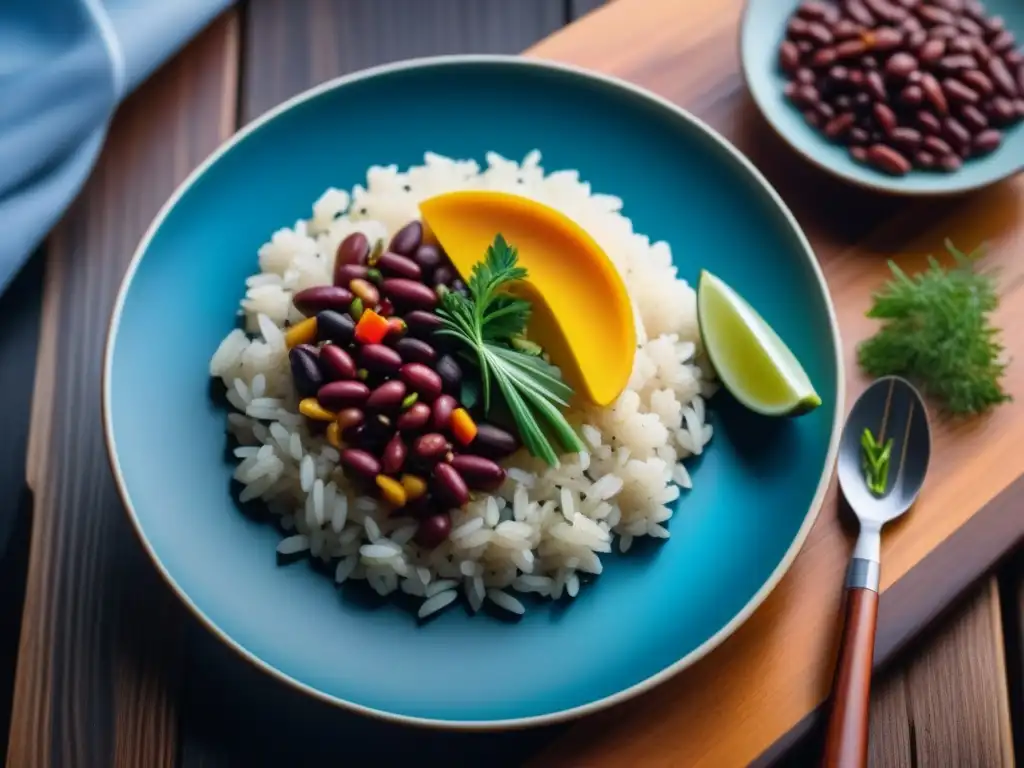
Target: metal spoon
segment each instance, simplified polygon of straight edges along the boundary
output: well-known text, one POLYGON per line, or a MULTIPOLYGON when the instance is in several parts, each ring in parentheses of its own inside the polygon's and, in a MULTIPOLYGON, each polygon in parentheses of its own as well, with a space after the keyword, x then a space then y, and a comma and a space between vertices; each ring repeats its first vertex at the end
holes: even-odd
POLYGON ((884 377, 871 384, 854 405, 843 431, 838 456, 839 487, 859 521, 860 529, 847 575, 845 618, 840 650, 834 676, 827 733, 822 764, 825 768, 860 768, 867 765, 869 701, 880 578, 880 547, 882 526, 907 511, 916 499, 924 482, 931 451, 930 428, 922 396, 910 383, 899 377, 884 377), (891 439, 888 476, 879 485, 880 495, 870 489, 865 473, 863 439, 866 428, 881 446, 891 439))

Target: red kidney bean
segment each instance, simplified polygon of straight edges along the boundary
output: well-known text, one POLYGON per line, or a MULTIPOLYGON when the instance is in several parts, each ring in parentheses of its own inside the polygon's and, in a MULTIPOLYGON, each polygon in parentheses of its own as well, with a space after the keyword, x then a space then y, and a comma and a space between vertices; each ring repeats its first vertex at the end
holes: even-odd
POLYGON ((426 549, 434 549, 448 539, 451 529, 451 521, 447 511, 430 515, 421 520, 414 537, 417 544, 426 549))
POLYGON ((868 93, 872 97, 878 100, 885 100, 887 95, 884 79, 880 73, 876 71, 867 71, 864 77, 864 83, 868 93))
POLYGON ((980 98, 978 93, 960 81, 954 78, 945 78, 941 84, 944 92, 948 100, 957 103, 968 103, 973 104, 978 102, 980 98))
POLYGON ((904 52, 899 52, 892 55, 886 63, 885 72, 891 77, 897 79, 904 79, 918 68, 918 63, 916 58, 911 54, 904 52))
POLYGON ((1024 93, 1024 63, 1018 63, 1017 79, 1018 83, 1019 92, 1024 93))
POLYGON ((415 440, 412 447, 413 454, 417 459, 428 462, 440 460, 449 449, 450 451, 450 445, 444 435, 434 432, 422 435, 415 440))
POLYGON ((815 53, 810 62, 813 66, 818 68, 830 65, 836 61, 848 61, 861 57, 867 51, 867 47, 863 40, 856 38, 843 41, 837 44, 835 48, 822 49, 815 53))
POLYGON ((945 155, 954 154, 952 147, 943 139, 937 136, 927 136, 923 141, 924 148, 940 157, 945 155))
POLYGON ((841 19, 834 25, 832 31, 837 41, 843 41, 855 38, 859 38, 863 32, 863 28, 850 19, 841 19))
POLYGON ((960 112, 961 120, 970 128, 977 132, 982 131, 988 127, 988 118, 976 107, 972 105, 962 105, 960 112))
POLYGON ((1014 101, 1015 112, 1018 118, 1024 117, 1024 99, 1018 99, 1014 101))
POLYGON ((867 161, 876 168, 890 175, 902 176, 909 172, 912 166, 905 157, 893 148, 883 144, 875 144, 867 149, 867 161))
POLYGON ((900 30, 889 27, 883 27, 874 31, 873 36, 873 44, 871 47, 874 51, 881 52, 888 52, 896 49, 904 42, 904 35, 900 30))
POLYGON ((1012 121, 1016 115, 1016 110, 1013 101, 1002 96, 997 96, 985 105, 990 118, 1000 124, 1005 124, 1012 121))
MULTIPOLYGON (((456 276, 456 272, 452 266, 448 264, 443 264, 434 271, 433 281, 435 285, 440 284, 448 285, 453 282, 456 276)), ((812 104, 818 101, 819 97, 817 90, 811 85, 807 85, 799 89, 798 97, 805 103, 812 104)))
POLYGON ((960 17, 957 21, 959 28, 969 35, 980 38, 984 36, 985 30, 975 21, 967 17, 960 17))
POLYGON ((326 310, 346 311, 354 295, 344 287, 336 286, 314 286, 298 292, 293 296, 293 304, 303 315, 310 316, 326 310))
POLYGON ((364 422, 365 418, 364 412, 358 408, 347 408, 340 411, 337 416, 336 420, 339 426, 342 431, 358 426, 364 422))
POLYGON ((355 323, 349 315, 331 310, 327 310, 317 313, 317 337, 320 342, 330 341, 336 344, 345 345, 352 341, 354 334, 355 323))
POLYGON ((404 442, 399 434, 395 434, 388 442, 383 449, 381 459, 381 466, 384 473, 390 475, 398 474, 401 470, 405 461, 407 450, 404 442))
POLYGON ((390 278, 384 280, 381 285, 382 291, 395 305, 409 309, 432 310, 437 306, 437 295, 434 290, 420 282, 404 278, 390 278))
POLYGON ((402 432, 415 432, 420 430, 426 426, 431 416, 431 411, 430 407, 424 403, 417 402, 399 416, 396 423, 397 429, 402 432))
POLYGON ((937 134, 941 132, 941 123, 938 117, 927 111, 921 110, 916 113, 916 118, 918 123, 925 132, 932 134, 937 134))
POLYGON ((961 32, 957 26, 951 24, 949 25, 941 25, 931 28, 928 32, 929 37, 936 39, 951 40, 955 39, 960 36, 961 32))
POLYGON ((994 129, 990 129, 982 132, 975 136, 973 142, 973 149, 976 154, 986 154, 995 151, 1000 145, 1002 141, 1002 133, 994 129))
POLYGON ((314 396, 323 383, 323 376, 318 363, 318 356, 315 348, 308 345, 302 345, 292 348, 289 352, 289 359, 294 387, 302 398, 314 396))
POLYGON ((833 140, 842 138, 853 125, 856 119, 853 113, 848 112, 840 115, 829 121, 825 126, 823 130, 826 136, 833 140))
POLYGON ((404 314, 403 318, 408 325, 409 331, 411 334, 422 338, 430 335, 443 325, 441 318, 433 312, 417 310, 404 314))
POLYGON ((354 279, 366 279, 369 271, 368 266, 353 264, 346 264, 336 267, 334 275, 334 284, 338 286, 347 287, 354 279))
MULTIPOLYGON (((795 78, 797 84, 813 84, 816 80, 816 76, 812 69, 806 68, 802 68, 797 71, 795 78)), ((450 263, 445 266, 451 267, 450 263)))
POLYGON ((797 47, 800 52, 802 56, 808 53, 813 50, 813 45, 810 41, 806 40, 801 40, 796 43, 797 47))
POLYGON ((965 36, 961 36, 949 41, 948 49, 950 54, 975 54, 980 41, 975 38, 965 36))
POLYGON ((889 133, 897 127, 898 123, 896 115, 890 107, 880 102, 876 102, 873 107, 873 113, 878 124, 885 133, 889 133))
MULTIPOLYGON (((430 274, 445 260, 442 252, 438 246, 429 243, 425 243, 418 248, 413 256, 414 261, 419 265, 426 275, 430 274)), ((794 49, 799 60, 799 54, 794 45, 794 49)))
MULTIPOLYGON (((1016 50, 1006 53, 1003 57, 1008 66, 1015 67, 1019 67, 1024 64, 1024 51, 1020 50, 1016 50)), ((1022 85, 1022 89, 1024 89, 1024 85, 1022 85)))
POLYGON ((878 18, 884 21, 895 23, 902 21, 908 15, 906 10, 885 0, 862 0, 868 9, 878 18))
POLYGON ((942 69, 952 72, 961 72, 967 70, 973 70, 979 65, 973 56, 965 54, 947 56, 941 59, 938 64, 942 69))
POLYGON ((941 59, 944 55, 946 51, 946 43, 944 40, 932 39, 922 45, 918 53, 918 57, 921 62, 925 64, 931 64, 941 59))
POLYGON ((922 86, 916 85, 907 85, 901 92, 900 97, 903 103, 909 106, 915 106, 922 103, 926 95, 922 86))
POLYGON ((918 167, 926 170, 934 168, 936 161, 934 155, 924 150, 920 150, 914 156, 914 162, 918 167))
POLYGON ((497 490, 502 484, 506 477, 506 471, 495 462, 491 460, 480 456, 468 454, 461 454, 453 457, 449 463, 463 478, 469 487, 475 490, 490 492, 497 490))
POLYGON ((449 429, 451 419, 453 411, 458 407, 458 402, 450 395, 445 394, 438 397, 434 402, 432 407, 431 428, 438 432, 443 432, 449 429))
POLYGON ((797 17, 792 17, 787 24, 787 35, 794 40, 807 37, 809 25, 809 21, 805 19, 797 17))
POLYGON ((807 27, 806 36, 816 43, 822 45, 829 45, 834 41, 834 37, 829 28, 819 22, 811 22, 807 27))
POLYGON ((971 132, 959 121, 955 118, 951 117, 947 117, 943 122, 944 133, 946 138, 953 144, 962 147, 969 145, 972 138, 971 132))
POLYGON ((891 133, 889 137, 894 144, 902 150, 911 151, 915 150, 920 144, 922 140, 922 136, 920 132, 912 128, 906 127, 896 127, 891 133))
POLYGON ((356 366, 349 353, 336 344, 326 344, 321 348, 319 358, 320 367, 326 379, 331 380, 347 380, 356 378, 356 366))
POLYGON ((402 359, 398 352, 391 348, 382 344, 366 344, 359 348, 358 353, 360 364, 368 370, 383 374, 393 374, 402 366, 402 359))
POLYGON ((458 394, 462 383, 463 373, 460 365, 452 356, 446 354, 441 357, 436 364, 435 369, 441 379, 443 391, 450 394, 458 394))
POLYGON ((848 16, 861 25, 868 27, 873 27, 877 21, 861 0, 846 0, 843 4, 843 8, 848 16))
POLYGON ((937 7, 929 5, 920 5, 915 9, 918 16, 924 23, 936 26, 939 25, 955 25, 956 19, 950 11, 937 7))
POLYGON ((366 265, 370 254, 371 248, 369 241, 364 234, 356 232, 344 238, 338 246, 335 257, 335 269, 344 265, 366 265))
POLYGON ((515 452, 519 446, 517 438, 510 432, 488 423, 477 424, 477 436, 466 449, 475 454, 481 455, 495 460, 499 460, 508 456, 515 452))
POLYGON ((856 126, 850 130, 847 137, 850 143, 856 145, 862 145, 867 143, 870 139, 870 134, 862 128, 856 126))
POLYGON ((984 95, 990 95, 994 92, 995 87, 990 78, 979 70, 973 70, 962 73, 960 77, 965 84, 984 95))
POLYGON ((1016 42, 1013 34, 1007 30, 1003 30, 988 42, 989 49, 997 53, 1004 53, 1011 50, 1014 46, 1016 42))
POLYGON ((823 121, 831 121, 835 116, 835 111, 833 107, 826 102, 821 102, 815 106, 814 111, 823 121))
POLYGON ((849 152, 852 158, 859 163, 867 163, 867 149, 863 146, 850 146, 849 152))
POLYGON ((401 378, 411 390, 417 392, 422 400, 429 403, 436 399, 442 393, 442 380, 436 372, 425 365, 418 363, 408 363, 400 367, 399 374, 401 378))
POLYGON ((393 411, 398 409, 406 395, 407 388, 403 382, 396 380, 390 380, 379 385, 371 392, 365 402, 365 406, 368 410, 379 411, 393 411))
POLYGON ((421 279, 422 275, 422 268, 414 261, 411 258, 390 252, 386 252, 382 254, 377 262, 377 268, 384 274, 415 280, 421 279))
POLYGON ((1006 65, 1000 58, 992 58, 988 63, 988 72, 994 82, 1003 93, 1011 98, 1015 98, 1018 94, 1017 84, 1006 65))
POLYGON ((336 381, 323 384, 319 389, 316 396, 320 405, 329 411, 339 411, 345 408, 360 406, 365 402, 370 392, 368 387, 360 381, 336 381))
POLYGON ((362 476, 367 479, 374 479, 380 472, 381 467, 379 461, 370 453, 364 450, 349 448, 345 448, 340 455, 340 463, 345 467, 362 476))
POLYGON ((408 362, 414 362, 426 364, 432 364, 437 357, 437 353, 432 346, 421 340, 411 337, 403 337, 397 341, 394 345, 395 350, 399 353, 403 361, 408 362))
POLYGON ((949 109, 948 102, 941 86, 934 76, 929 73, 925 73, 922 77, 920 85, 925 99, 932 105, 936 112, 943 116, 948 114, 949 109))
POLYGON ((406 256, 413 254, 420 245, 422 241, 423 231, 422 223, 418 221, 412 221, 400 229, 393 237, 387 248, 388 251, 401 255, 406 256))
POLYGON ((832 18, 834 11, 832 7, 816 0, 806 0, 797 8, 797 14, 811 21, 820 21, 832 18))
POLYGON ((939 158, 938 167, 944 171, 949 172, 954 172, 958 170, 962 167, 962 162, 960 158, 952 154, 939 158))
POLYGON ((464 479, 456 469, 447 463, 438 463, 434 469, 432 479, 432 488, 440 500, 454 507, 461 507, 469 501, 469 489, 464 479))

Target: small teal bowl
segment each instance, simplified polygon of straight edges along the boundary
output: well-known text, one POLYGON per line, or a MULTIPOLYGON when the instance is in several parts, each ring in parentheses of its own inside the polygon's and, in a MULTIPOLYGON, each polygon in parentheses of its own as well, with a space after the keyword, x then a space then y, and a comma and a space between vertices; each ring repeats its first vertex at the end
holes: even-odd
MULTIPOLYGON (((788 20, 802 0, 748 0, 741 23, 740 46, 742 71, 751 96, 770 126, 801 156, 824 170, 859 186, 881 192, 910 196, 943 196, 963 193, 982 188, 1013 176, 1024 167, 1024 123, 1019 123, 1008 131, 999 150, 985 157, 970 160, 956 173, 913 171, 902 177, 891 177, 853 160, 845 147, 830 142, 818 131, 807 124, 800 113, 782 94, 787 80, 778 67, 778 48, 784 38, 788 20)), ((990 14, 1003 16, 1008 29, 1024 44, 1024 4, 1017 0, 987 0, 986 6, 990 14)))
POLYGON ((572 68, 509 57, 453 57, 400 63, 335 80, 291 100, 241 131, 184 182, 154 221, 134 256, 115 305, 105 357, 103 397, 105 434, 115 478, 138 536, 164 578, 208 628, 252 663, 313 696, 362 712, 412 724, 468 729, 517 727, 579 716, 644 691, 701 658, 737 628, 764 599, 792 563, 820 508, 833 462, 842 410, 840 345, 834 314, 819 267, 793 216, 755 168, 713 131, 677 107, 629 84, 572 68), (225 456, 225 412, 210 398, 207 361, 232 326, 245 278, 257 268, 256 250, 275 229, 304 216, 323 189, 361 183, 370 164, 415 164, 429 151, 482 160, 489 149, 517 159, 535 147, 543 151, 545 168, 576 169, 599 191, 620 195, 637 231, 670 243, 680 274, 695 285, 701 268, 708 267, 747 297, 801 358, 824 402, 815 412, 795 420, 759 420, 721 394, 712 403, 716 436, 703 456, 692 464, 696 490, 682 494, 669 539, 606 558, 606 570, 572 602, 530 604, 518 623, 452 608, 423 626, 394 604, 367 604, 356 586, 338 591, 330 579, 303 564, 276 565, 277 531, 242 514, 230 493, 231 462, 225 456))

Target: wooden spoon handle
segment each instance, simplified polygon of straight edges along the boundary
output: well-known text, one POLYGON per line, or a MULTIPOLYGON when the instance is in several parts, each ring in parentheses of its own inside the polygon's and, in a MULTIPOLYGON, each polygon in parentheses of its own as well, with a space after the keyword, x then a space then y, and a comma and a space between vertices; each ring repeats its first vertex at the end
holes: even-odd
POLYGON ((878 602, 878 592, 865 588, 849 588, 846 597, 845 619, 839 654, 834 677, 828 726, 822 763, 823 768, 862 768, 867 765, 869 702, 878 602))

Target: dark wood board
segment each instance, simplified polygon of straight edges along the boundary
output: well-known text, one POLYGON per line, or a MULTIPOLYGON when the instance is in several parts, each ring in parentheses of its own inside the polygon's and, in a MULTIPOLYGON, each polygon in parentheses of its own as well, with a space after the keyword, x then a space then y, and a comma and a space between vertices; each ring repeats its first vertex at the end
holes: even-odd
POLYGON ((235 16, 229 14, 211 27, 119 110, 100 160, 85 188, 48 240, 43 315, 28 461, 28 483, 34 495, 30 556, 7 764, 12 767, 63 765, 104 766, 119 765, 174 766, 176 744, 175 685, 183 608, 161 581, 132 534, 107 466, 100 419, 100 376, 106 328, 119 280, 143 231, 179 181, 233 130, 236 60, 235 16))
POLYGON ((442 54, 471 53, 517 53, 564 25, 565 11, 559 0, 277 0, 251 0, 246 12, 242 102, 242 118, 249 120, 299 92, 341 74, 402 59, 442 54))

